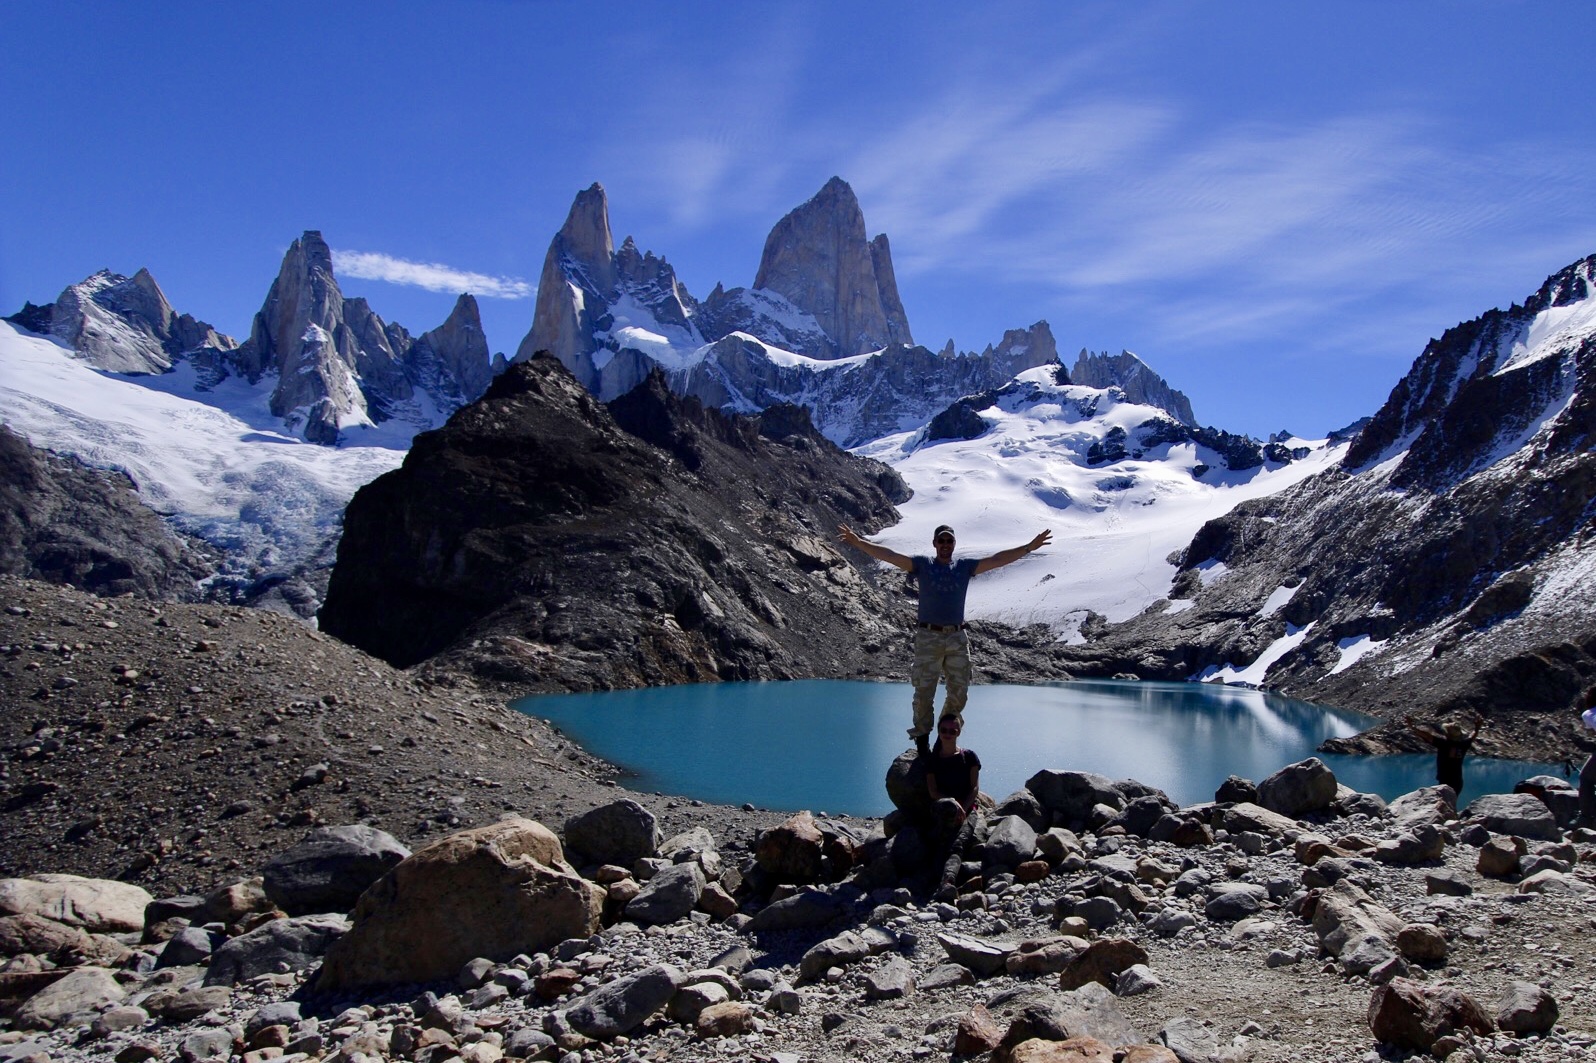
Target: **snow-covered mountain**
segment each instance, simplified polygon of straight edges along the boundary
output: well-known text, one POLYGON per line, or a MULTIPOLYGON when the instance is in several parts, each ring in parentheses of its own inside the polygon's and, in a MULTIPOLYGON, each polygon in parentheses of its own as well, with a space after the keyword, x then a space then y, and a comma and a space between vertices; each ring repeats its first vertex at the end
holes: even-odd
POLYGON ((270 406, 271 390, 236 376, 206 383, 195 360, 180 360, 164 375, 131 375, 101 371, 58 342, 0 320, 0 420, 38 447, 77 457, 90 466, 126 472, 144 502, 182 531, 210 542, 226 557, 214 591, 248 601, 281 581, 308 581, 295 603, 306 615, 318 605, 316 567, 330 567, 346 504, 358 487, 399 464, 405 453, 391 434, 386 445, 327 447, 306 442, 286 433, 270 406))
MULTIPOLYGON (((494 372, 474 298, 463 293, 444 324, 414 339, 400 324, 384 322, 363 299, 345 299, 334 276, 330 249, 319 232, 307 231, 291 245, 243 344, 187 314, 177 315, 149 271, 141 270, 130 279, 104 270, 66 289, 51 305, 28 306, 8 320, 33 332, 52 337, 93 368, 131 376, 160 376, 187 364, 193 374, 176 378, 198 402, 209 403, 209 392, 233 377, 268 393, 266 405, 282 430, 311 442, 405 447, 416 432, 439 426, 453 410, 483 394, 494 372)), ((150 382, 151 386, 174 393, 174 381, 150 382)))
POLYGON ((1023 543, 1045 527, 1053 531, 1055 545, 971 583, 970 614, 1020 625, 1049 623, 1068 641, 1082 642, 1082 624, 1125 621, 1169 595, 1180 554, 1198 528, 1244 501, 1270 495, 1335 466, 1346 446, 1294 438, 1269 450, 1233 446, 1238 437, 1187 428, 1159 406, 1130 401, 1118 385, 1098 389, 1070 383, 1062 366, 1029 369, 1001 390, 962 403, 920 430, 884 438, 855 450, 892 465, 915 492, 900 508, 902 522, 880 534, 877 541, 905 553, 927 553, 934 528, 949 523, 959 532, 959 553, 978 556, 1023 543), (963 425, 958 431, 937 429, 944 424, 963 425))
POLYGON ((917 426, 960 396, 1000 386, 1025 369, 1057 361, 1056 345, 1046 321, 1011 333, 979 353, 934 352, 914 344, 898 292, 886 235, 867 240, 863 213, 848 183, 834 177, 813 198, 778 221, 767 239, 754 287, 726 289, 719 285, 702 304, 686 290, 665 258, 639 253, 630 236, 615 251, 605 191, 597 183, 579 194, 546 255, 532 327, 515 356, 524 361, 540 350, 549 351, 604 402, 634 388, 656 365, 665 371, 674 391, 728 412, 753 413, 781 401, 810 407, 820 432, 845 447, 917 426))
POLYGON ((1149 676, 1238 680, 1275 685, 1306 697, 1349 706, 1495 710, 1504 704, 1549 714, 1554 729, 1573 725, 1566 708, 1581 688, 1596 678, 1596 622, 1590 617, 1596 553, 1596 267, 1594 256, 1556 273, 1522 305, 1491 311, 1434 339, 1335 466, 1291 489, 1241 505, 1205 525, 1183 552, 1167 603, 1099 633, 1099 640, 1076 651, 1083 667, 1136 671, 1149 676))
MULTIPOLYGON (((579 194, 546 256, 533 325, 516 358, 548 348, 600 399, 618 398, 659 368, 674 393, 729 413, 755 413, 784 403, 804 407, 823 436, 897 464, 917 492, 891 541, 918 547, 928 528, 958 512, 970 547, 1005 539, 1012 528, 1055 525, 1059 569, 1032 589, 1005 582, 975 602, 978 613, 1078 626, 1091 613, 1120 619, 1162 594, 1174 569, 1168 559, 1204 522, 1236 503, 1296 482, 1330 460, 1317 443, 1255 441, 1197 425, 1188 400, 1133 354, 1080 354, 1072 384, 1047 321, 1011 331, 978 353, 914 346, 884 236, 867 239, 862 212, 848 184, 835 179, 771 229, 753 288, 717 289, 701 304, 684 289, 667 260, 612 238, 604 189, 596 185, 579 194)), ((243 598, 290 579, 306 582, 296 604, 313 609, 331 553, 344 506, 357 487, 397 464, 413 436, 482 392, 493 372, 473 300, 463 295, 446 324, 415 339, 340 290, 321 234, 308 231, 290 247, 244 344, 172 309, 148 272, 129 279, 103 273, 16 317, 0 335, 0 417, 38 445, 129 473, 146 500, 181 530, 213 542, 230 558, 217 585, 243 598)))

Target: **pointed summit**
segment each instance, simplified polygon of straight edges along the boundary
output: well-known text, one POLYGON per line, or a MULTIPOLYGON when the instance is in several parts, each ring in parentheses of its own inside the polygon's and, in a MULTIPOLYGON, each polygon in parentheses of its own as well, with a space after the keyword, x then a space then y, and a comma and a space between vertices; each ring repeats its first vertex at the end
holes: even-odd
POLYGON ((470 293, 462 293, 445 323, 417 338, 405 357, 408 374, 423 388, 449 397, 456 406, 473 401, 485 392, 493 376, 491 359, 476 300, 470 293))
POLYGON ((896 285, 888 243, 884 235, 868 242, 862 211, 852 188, 839 177, 832 177, 814 197, 781 219, 768 235, 754 287, 775 292, 813 317, 831 341, 830 351, 803 351, 812 356, 827 358, 847 357, 898 343, 913 343, 896 285))
POLYGON ((679 284, 669 262, 650 253, 640 253, 634 240, 628 236, 617 252, 609 224, 606 193, 596 182, 576 196, 565 222, 550 244, 540 278, 532 328, 516 350, 515 362, 528 361, 538 351, 549 351, 587 387, 607 401, 642 382, 662 345, 691 352, 704 342, 691 319, 697 305, 679 284))
POLYGON ((596 182, 576 196, 565 223, 554 241, 565 260, 586 270, 595 287, 601 290, 613 287, 616 279, 613 261, 615 250, 608 216, 607 195, 601 184, 596 182))

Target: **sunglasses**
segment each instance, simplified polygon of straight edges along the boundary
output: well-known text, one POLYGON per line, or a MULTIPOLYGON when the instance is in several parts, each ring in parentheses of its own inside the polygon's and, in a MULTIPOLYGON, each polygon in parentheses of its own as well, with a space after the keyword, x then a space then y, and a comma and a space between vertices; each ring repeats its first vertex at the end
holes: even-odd
POLYGON ((935 544, 951 544, 955 542, 954 537, 945 535, 936 538, 934 541, 935 544))

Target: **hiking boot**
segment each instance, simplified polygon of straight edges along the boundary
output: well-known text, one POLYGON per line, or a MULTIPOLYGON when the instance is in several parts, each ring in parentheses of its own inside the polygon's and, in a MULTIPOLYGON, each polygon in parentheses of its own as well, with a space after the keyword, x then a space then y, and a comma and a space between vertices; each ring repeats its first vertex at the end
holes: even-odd
POLYGON ((915 747, 919 756, 925 757, 930 755, 930 748, 928 734, 919 734, 914 736, 915 747))

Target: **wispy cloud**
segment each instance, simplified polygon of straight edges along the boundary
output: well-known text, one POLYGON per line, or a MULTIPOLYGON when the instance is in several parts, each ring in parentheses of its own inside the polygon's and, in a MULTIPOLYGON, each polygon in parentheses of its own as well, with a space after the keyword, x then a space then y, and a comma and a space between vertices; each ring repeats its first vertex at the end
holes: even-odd
POLYGON ((519 278, 494 276, 457 269, 443 264, 416 262, 377 252, 333 250, 334 270, 347 276, 421 288, 430 291, 452 293, 468 292, 476 296, 517 300, 532 297, 536 287, 519 278))

